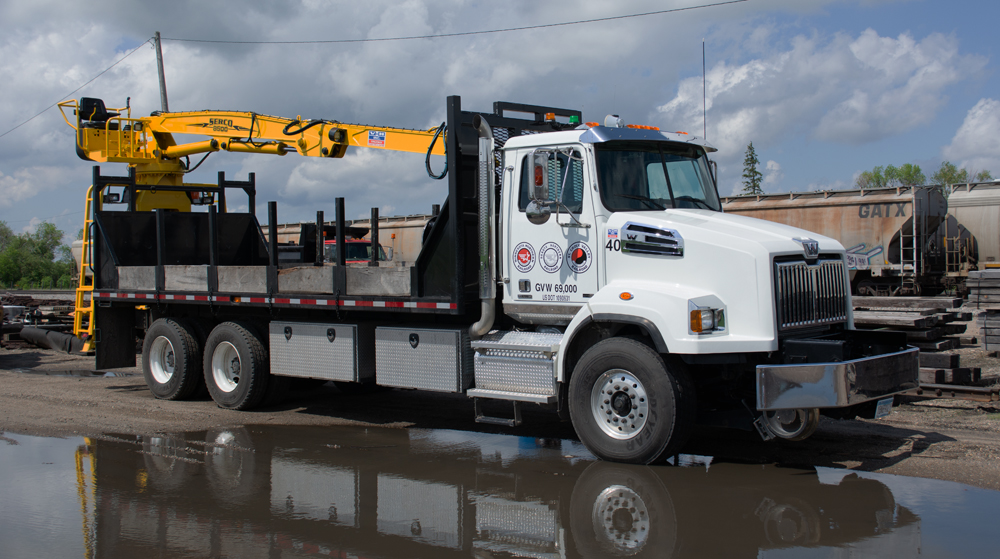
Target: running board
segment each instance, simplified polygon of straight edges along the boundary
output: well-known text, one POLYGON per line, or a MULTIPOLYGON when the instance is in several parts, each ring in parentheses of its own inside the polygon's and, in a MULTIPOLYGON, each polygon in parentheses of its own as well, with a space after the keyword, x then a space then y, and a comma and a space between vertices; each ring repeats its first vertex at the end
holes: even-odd
POLYGON ((487 416, 483 414, 480 402, 480 398, 474 398, 475 416, 475 422, 480 423, 516 427, 522 423, 520 405, 520 401, 512 401, 514 413, 514 418, 510 419, 487 416))
POLYGON ((474 388, 466 391, 466 395, 473 398, 481 398, 505 400, 543 404, 548 404, 556 401, 556 397, 542 394, 523 393, 486 389, 474 388))

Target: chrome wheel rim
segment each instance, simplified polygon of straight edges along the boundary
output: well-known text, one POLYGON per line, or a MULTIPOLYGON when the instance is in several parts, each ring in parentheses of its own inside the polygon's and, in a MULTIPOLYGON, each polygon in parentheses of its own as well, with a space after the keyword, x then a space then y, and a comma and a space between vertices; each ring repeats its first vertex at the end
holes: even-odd
POLYGON ((594 384, 592 391, 591 404, 593 416, 604 433, 615 439, 626 440, 636 436, 644 427, 648 419, 648 397, 643 385, 632 373, 622 369, 612 369, 602 374, 594 384))
POLYGON ((224 392, 231 392, 236 389, 241 377, 241 363, 239 355, 235 347, 229 342, 224 341, 215 348, 212 358, 212 372, 213 378, 217 387, 224 392))
POLYGON ((618 550, 632 554, 644 546, 649 536, 649 515, 647 507, 641 497, 630 488, 620 485, 613 485, 604 490, 596 499, 593 510, 592 518, 597 534, 604 534, 604 540, 618 550))
POLYGON ((155 381, 160 384, 165 384, 169 382, 175 372, 176 360, 174 349, 169 339, 164 336, 159 336, 152 343, 150 349, 150 357, 149 361, 150 371, 155 381))

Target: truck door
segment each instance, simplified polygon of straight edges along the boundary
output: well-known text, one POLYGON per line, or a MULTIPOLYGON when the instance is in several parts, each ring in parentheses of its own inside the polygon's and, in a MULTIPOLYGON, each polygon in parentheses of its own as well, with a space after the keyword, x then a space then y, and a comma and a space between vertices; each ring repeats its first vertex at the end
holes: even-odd
POLYGON ((514 168, 508 176, 511 187, 504 189, 505 231, 504 276, 508 278, 504 309, 507 314, 522 322, 537 324, 568 324, 582 304, 595 293, 598 287, 598 272, 596 259, 600 253, 597 244, 589 174, 585 172, 582 148, 566 147, 515 151, 514 168), (531 199, 543 192, 542 199, 531 199), (539 188, 531 189, 537 183, 542 183, 539 188))

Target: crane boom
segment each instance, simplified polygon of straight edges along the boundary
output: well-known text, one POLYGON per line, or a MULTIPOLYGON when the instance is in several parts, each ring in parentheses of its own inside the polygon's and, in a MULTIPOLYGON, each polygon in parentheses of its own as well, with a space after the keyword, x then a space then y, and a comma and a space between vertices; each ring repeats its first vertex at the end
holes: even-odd
MULTIPOLYGON (((130 106, 108 109, 100 99, 82 98, 58 103, 67 124, 76 130, 76 150, 82 159, 98 162, 125 163, 134 168, 138 184, 181 186, 187 167, 183 159, 193 155, 222 151, 279 155, 294 152, 307 157, 343 157, 349 146, 438 155, 445 155, 443 132, 438 128, 423 130, 343 123, 333 120, 277 117, 250 112, 212 110, 180 112, 155 112, 147 117, 132 118, 130 106), (201 140, 178 144, 177 135, 202 136, 201 140)), ((163 206, 149 199, 143 205, 147 210, 165 206, 186 211, 191 207, 177 207, 177 194, 160 193, 163 206)))

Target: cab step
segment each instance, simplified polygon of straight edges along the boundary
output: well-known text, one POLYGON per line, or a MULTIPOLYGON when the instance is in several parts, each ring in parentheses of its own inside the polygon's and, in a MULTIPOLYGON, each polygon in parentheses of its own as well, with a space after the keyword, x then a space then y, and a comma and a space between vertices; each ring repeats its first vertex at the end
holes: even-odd
POLYGON ((562 334, 509 331, 492 331, 479 340, 473 341, 470 346, 474 352, 474 389, 468 391, 469 397, 513 400, 540 403, 551 403, 556 397, 555 361, 562 339, 562 334))
POLYGON ((516 400, 512 401, 513 407, 513 419, 501 418, 497 417, 487 416, 482 411, 480 398, 474 398, 475 410, 475 422, 480 423, 498 425, 513 427, 519 426, 522 422, 520 402, 516 400))

